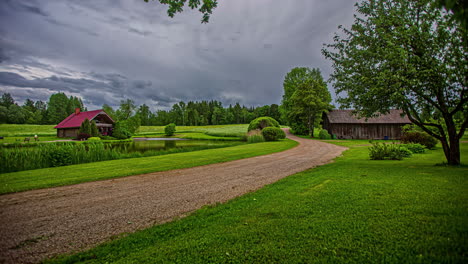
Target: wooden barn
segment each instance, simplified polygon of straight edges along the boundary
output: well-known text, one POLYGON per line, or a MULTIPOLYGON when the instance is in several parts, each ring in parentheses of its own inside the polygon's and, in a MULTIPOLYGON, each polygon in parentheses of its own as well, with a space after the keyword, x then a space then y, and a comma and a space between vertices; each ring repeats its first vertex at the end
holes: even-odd
POLYGON ((80 108, 76 108, 74 113, 66 118, 55 127, 53 127, 57 129, 57 137, 77 137, 79 133, 79 129, 83 121, 87 119, 95 122, 97 127, 99 131, 102 135, 110 135, 112 131, 114 122, 110 116, 102 110, 97 110, 84 112, 80 112, 80 108))
POLYGON ((334 134, 338 139, 399 139, 402 134, 402 126, 412 123, 407 116, 401 116, 402 112, 401 110, 390 110, 389 114, 379 116, 379 117, 365 119, 364 117, 360 119, 353 115, 353 110, 333 110, 328 113, 323 113, 323 128, 327 130, 330 134, 334 134))

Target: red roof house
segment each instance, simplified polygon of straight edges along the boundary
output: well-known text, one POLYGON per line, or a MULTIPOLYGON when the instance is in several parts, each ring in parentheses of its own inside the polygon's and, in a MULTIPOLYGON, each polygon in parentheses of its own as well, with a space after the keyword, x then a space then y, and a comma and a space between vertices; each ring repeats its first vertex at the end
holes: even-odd
POLYGON ((77 137, 79 132, 79 128, 84 120, 87 119, 90 121, 94 121, 99 131, 103 135, 109 135, 111 132, 113 127, 114 121, 110 116, 101 109, 92 111, 82 112, 77 108, 74 113, 69 116, 62 121, 55 127, 53 127, 57 129, 57 137, 77 137))

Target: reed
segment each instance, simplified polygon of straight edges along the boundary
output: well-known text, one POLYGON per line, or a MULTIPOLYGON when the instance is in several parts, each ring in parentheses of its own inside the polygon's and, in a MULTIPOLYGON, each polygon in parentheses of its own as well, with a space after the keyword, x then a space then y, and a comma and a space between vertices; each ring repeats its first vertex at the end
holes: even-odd
POLYGON ((120 159, 146 157, 201 150, 228 147, 233 145, 232 143, 198 146, 189 146, 158 150, 146 151, 142 153, 129 150, 131 142, 123 142, 119 144, 108 144, 101 142, 61 142, 59 143, 37 144, 16 144, 0 145, 0 173, 4 173, 45 168, 102 161, 120 159))

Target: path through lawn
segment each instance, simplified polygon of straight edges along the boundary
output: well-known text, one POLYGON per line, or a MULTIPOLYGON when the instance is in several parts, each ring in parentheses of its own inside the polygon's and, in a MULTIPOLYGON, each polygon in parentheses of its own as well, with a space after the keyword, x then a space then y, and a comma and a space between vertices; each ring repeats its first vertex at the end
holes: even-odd
POLYGON ((63 253, 86 249, 126 232, 132 232, 185 215, 205 205, 219 203, 258 189, 287 176, 328 162, 343 152, 345 148, 317 141, 303 139, 287 134, 289 138, 301 142, 298 147, 279 153, 223 163, 172 171, 147 174, 103 181, 92 182, 69 186, 38 190, 0 196, 0 232, 2 236, 0 243, 0 262, 13 263, 37 262, 44 258, 63 253))

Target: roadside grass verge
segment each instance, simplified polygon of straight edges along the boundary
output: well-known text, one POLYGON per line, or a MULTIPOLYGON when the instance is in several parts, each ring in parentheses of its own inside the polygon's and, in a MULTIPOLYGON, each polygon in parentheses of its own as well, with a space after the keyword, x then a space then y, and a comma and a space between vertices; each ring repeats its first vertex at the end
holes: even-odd
POLYGON ((25 171, 10 173, 0 174, 0 194, 67 185, 139 174, 185 168, 229 161, 278 152, 297 146, 298 142, 287 139, 283 141, 254 144, 248 144, 231 147, 196 151, 158 156, 106 161, 74 165, 25 171))
MULTIPOLYGON (((205 207, 182 219, 150 228, 104 244, 88 251, 49 261, 54 263, 265 263, 467 263, 468 245, 468 166, 450 167, 433 165, 443 161, 444 157, 440 148, 399 161, 371 161, 368 157, 368 148, 350 140, 347 145, 351 148, 332 163, 287 177, 278 182, 223 204, 205 207)), ((468 164, 468 144, 464 143, 462 147, 462 163, 468 164)))

